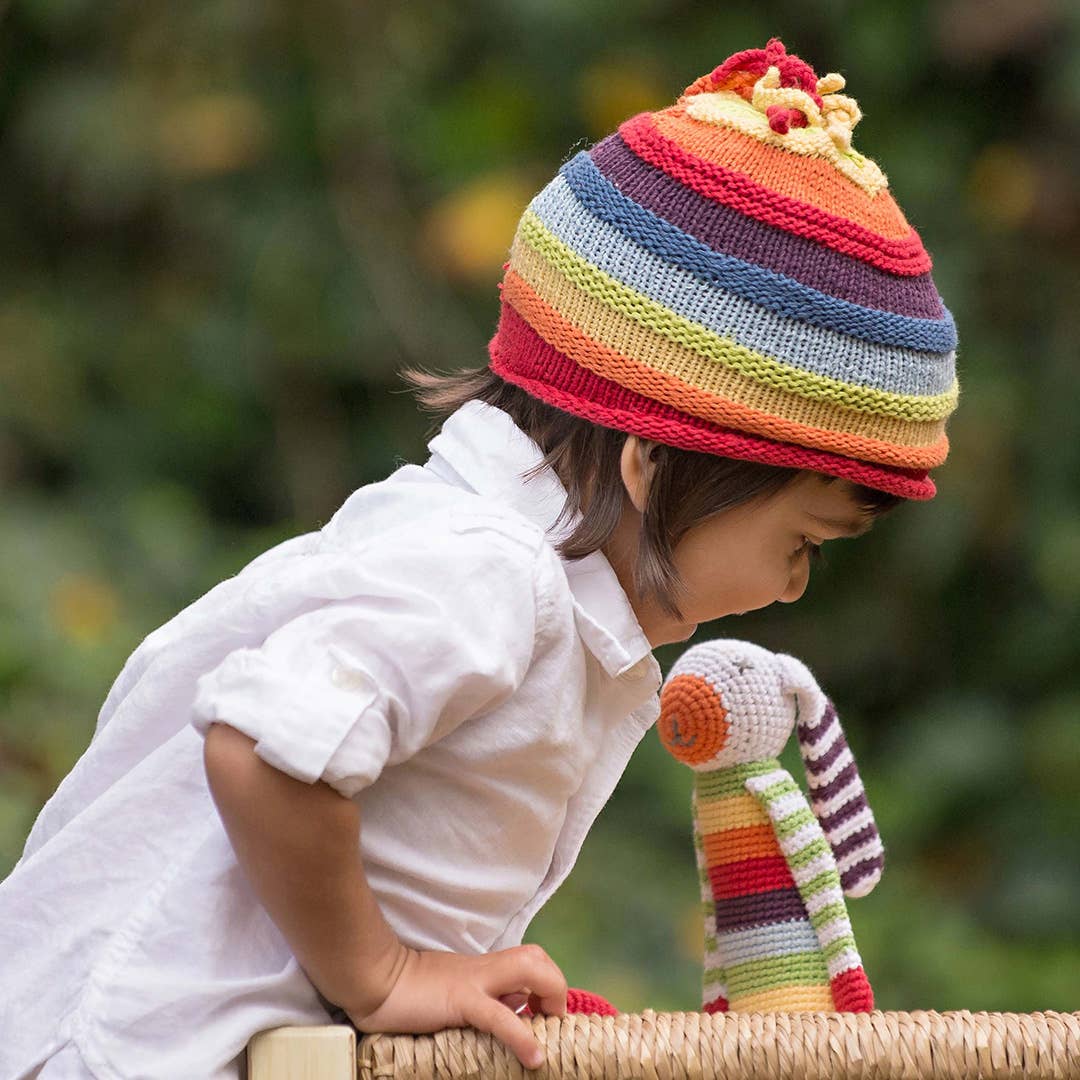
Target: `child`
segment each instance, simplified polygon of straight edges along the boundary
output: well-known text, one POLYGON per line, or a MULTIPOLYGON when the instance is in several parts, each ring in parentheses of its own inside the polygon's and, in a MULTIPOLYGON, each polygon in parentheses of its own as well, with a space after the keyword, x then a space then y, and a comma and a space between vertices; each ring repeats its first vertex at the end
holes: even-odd
POLYGON ((149 635, 129 658, 104 703, 92 743, 37 819, 20 863, 0 888, 0 1077, 238 1077, 249 1037, 274 1025, 324 1023, 337 1005, 364 1031, 429 1031, 468 1024, 493 1033, 530 1066, 541 1052, 518 1008, 561 1014, 568 994, 561 972, 539 947, 519 945, 531 918, 570 871, 587 830, 658 712, 656 645, 688 639, 698 623, 800 597, 821 543, 865 532, 876 515, 901 501, 935 495, 928 470, 946 459, 945 419, 956 406, 955 330, 930 277, 930 260, 874 165, 849 146, 859 111, 836 74, 821 78, 777 41, 733 56, 691 85, 671 108, 636 116, 565 164, 524 212, 510 254, 488 369, 443 378, 411 372, 423 404, 447 417, 426 461, 352 493, 326 526, 270 549, 149 635))

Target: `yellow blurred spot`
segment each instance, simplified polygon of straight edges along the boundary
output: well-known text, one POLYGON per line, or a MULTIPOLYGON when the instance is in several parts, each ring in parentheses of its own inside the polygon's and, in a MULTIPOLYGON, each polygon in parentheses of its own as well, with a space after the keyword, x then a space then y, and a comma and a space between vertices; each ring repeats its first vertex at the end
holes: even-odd
POLYGON ((49 601, 52 620, 62 633, 71 640, 83 646, 92 646, 99 643, 116 621, 119 605, 117 595, 107 584, 86 575, 70 574, 60 579, 51 592, 49 601))
POLYGON ((974 163, 968 180, 968 194, 974 213, 989 224, 1011 228, 1019 226, 1028 218, 1035 206, 1038 188, 1038 176, 1027 154, 1017 145, 998 142, 985 148, 974 163))
POLYGON ((688 959, 702 961, 703 957, 704 927, 704 919, 701 904, 695 904, 684 908, 678 924, 678 933, 677 938, 680 950, 688 959))
POLYGON ((638 113, 662 109, 674 101, 655 73, 643 67, 643 60, 631 59, 601 61, 591 66, 582 73, 579 85, 580 109, 593 139, 597 140, 613 131, 621 122, 638 113))
POLYGON ((432 208, 423 227, 421 256, 428 264, 449 276, 481 283, 501 276, 501 266, 507 259, 518 221, 536 190, 535 185, 526 182, 517 172, 502 171, 482 176, 447 196, 432 208))
POLYGON ((231 172, 249 165, 258 159, 264 151, 269 132, 269 125, 265 112, 255 99, 242 94, 212 94, 189 99, 166 112, 161 122, 158 134, 160 156, 166 167, 174 172, 187 175, 217 174, 231 172))

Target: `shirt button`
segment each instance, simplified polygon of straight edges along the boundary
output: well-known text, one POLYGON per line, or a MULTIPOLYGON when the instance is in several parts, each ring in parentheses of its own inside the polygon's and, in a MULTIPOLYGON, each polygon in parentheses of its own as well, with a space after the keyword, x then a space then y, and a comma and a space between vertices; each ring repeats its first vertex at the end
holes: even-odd
POLYGON ((348 690, 360 690, 368 688, 370 684, 367 676, 362 671, 338 665, 331 670, 330 681, 337 687, 348 690))

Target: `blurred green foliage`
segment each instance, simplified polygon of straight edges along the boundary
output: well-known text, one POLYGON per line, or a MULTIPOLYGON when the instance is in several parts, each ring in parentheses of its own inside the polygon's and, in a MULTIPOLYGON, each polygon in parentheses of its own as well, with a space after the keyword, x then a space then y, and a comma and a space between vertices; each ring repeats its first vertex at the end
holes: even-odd
MULTIPOLYGON (((701 628, 698 636, 741 636, 803 657, 838 704, 887 844, 887 871, 875 894, 850 906, 879 1007, 1027 1010, 1080 1008, 1080 307, 1079 303, 1080 9, 1064 0, 1014 4, 999 0, 771 2, 740 6, 653 0, 392 3, 384 0, 91 3, 87 0, 24 0, 6 5, 0 38, 0 485, 0 874, 13 865, 37 811, 88 743, 97 710, 127 655, 149 631, 280 538, 320 527, 354 487, 384 477, 402 460, 424 461, 426 424, 394 375, 406 363, 445 369, 482 364, 497 315, 497 283, 519 213, 562 161, 636 111, 661 107, 732 52, 779 36, 820 71, 841 70, 865 114, 854 141, 887 170, 894 193, 935 257, 935 278, 960 327, 961 402, 935 501, 901 508, 858 544, 838 546, 802 601, 701 628)), ((688 818, 690 775, 648 737, 594 831, 571 878, 530 929, 576 984, 604 993, 624 1009, 697 1007, 701 934, 688 818)))

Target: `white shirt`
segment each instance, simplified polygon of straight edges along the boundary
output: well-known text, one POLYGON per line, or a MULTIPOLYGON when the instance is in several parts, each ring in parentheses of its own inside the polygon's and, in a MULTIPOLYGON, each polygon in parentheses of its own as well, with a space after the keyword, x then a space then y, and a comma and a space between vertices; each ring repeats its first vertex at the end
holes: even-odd
POLYGON ((612 568, 600 551, 574 563, 561 561, 553 545, 572 525, 549 534, 566 494, 551 468, 526 484, 520 474, 541 460, 539 448, 499 409, 471 401, 446 420, 425 466, 404 465, 385 480, 354 491, 323 529, 279 543, 148 635, 127 661, 103 704, 92 743, 40 813, 19 863, 0 890, 0 1080, 11 1080, 59 1051, 80 1054, 89 1075, 110 1078, 237 1077, 239 1055, 254 1032, 282 1024, 326 1023, 328 1012, 245 881, 209 795, 202 762, 202 736, 215 719, 248 733, 262 759, 304 782, 322 779, 361 805, 363 856, 368 879, 390 924, 409 946, 477 953, 518 945, 532 917, 569 873, 589 828, 659 710, 660 669, 612 568))

